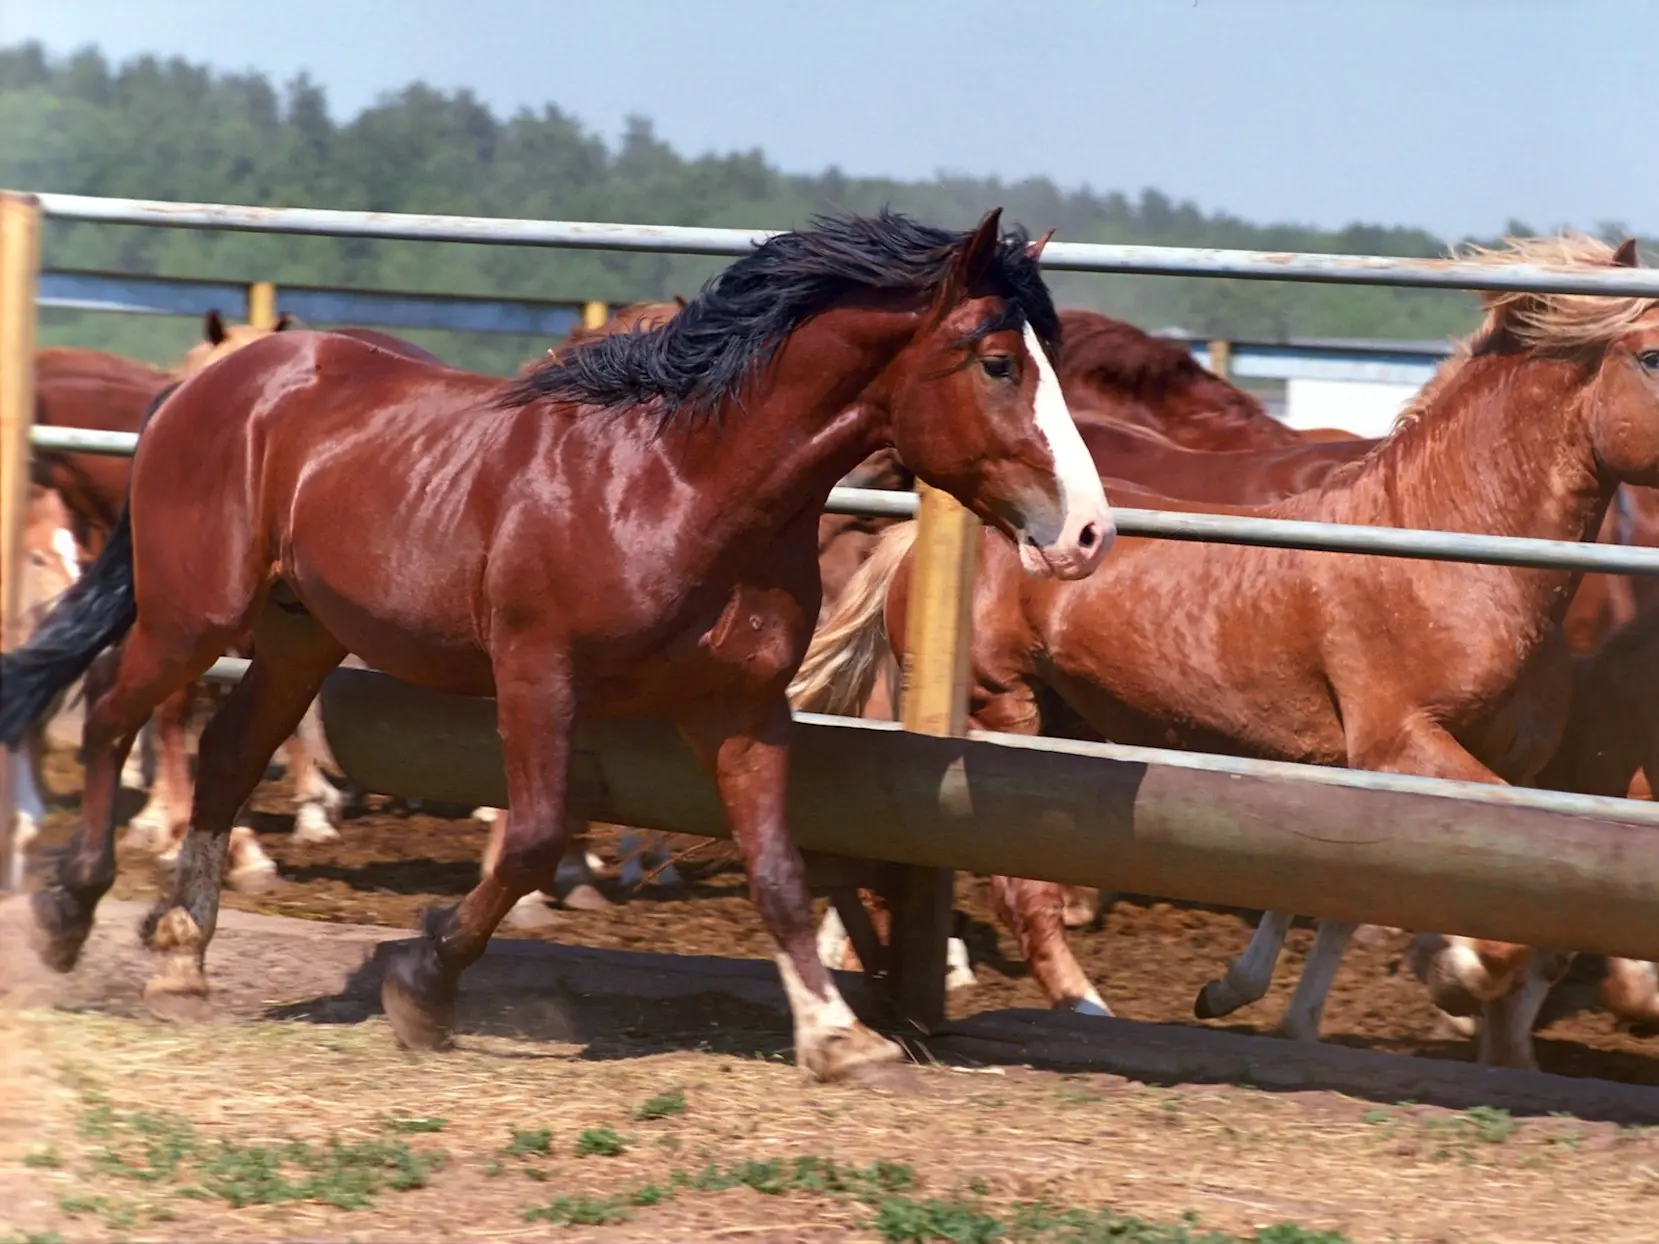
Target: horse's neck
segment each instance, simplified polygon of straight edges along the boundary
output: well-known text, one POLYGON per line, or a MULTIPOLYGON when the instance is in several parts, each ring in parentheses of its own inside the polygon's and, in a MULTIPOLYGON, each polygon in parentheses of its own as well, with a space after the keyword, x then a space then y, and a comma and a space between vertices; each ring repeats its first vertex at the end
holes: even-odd
POLYGON ((722 414, 723 430, 687 432, 694 439, 682 461, 689 482, 700 484, 712 525, 730 539, 745 539, 764 534, 806 514, 816 517, 830 491, 848 473, 887 445, 884 421, 867 397, 869 388, 915 331, 915 316, 864 311, 827 311, 794 332, 764 376, 722 414))
POLYGON ((1203 376, 1199 382, 1171 392, 1165 401, 1159 403, 1166 434, 1192 446, 1221 451, 1268 448, 1298 444, 1302 439, 1292 430, 1261 411, 1246 405, 1247 401, 1218 379, 1203 376))
MULTIPOLYGON (((1590 440, 1583 398, 1571 364, 1500 357, 1472 360, 1465 373, 1446 386, 1426 411, 1404 426, 1355 469, 1339 472, 1326 486, 1273 508, 1290 516, 1399 527, 1572 541, 1592 540, 1600 528, 1614 486, 1600 473, 1590 440)), ((1568 573, 1493 569, 1494 574, 1507 574, 1532 608, 1564 610, 1568 573)), ((1467 572, 1467 567, 1438 563, 1447 573, 1467 572)))

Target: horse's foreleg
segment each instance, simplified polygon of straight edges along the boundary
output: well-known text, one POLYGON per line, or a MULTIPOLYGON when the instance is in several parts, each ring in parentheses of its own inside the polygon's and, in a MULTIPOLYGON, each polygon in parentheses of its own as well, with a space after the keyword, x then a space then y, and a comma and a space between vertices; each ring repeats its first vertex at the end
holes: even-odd
POLYGON ((1273 974, 1294 916, 1290 913, 1268 911, 1263 913, 1246 949, 1229 967, 1223 978, 1208 983, 1202 988, 1194 1006, 1195 1016, 1202 1020, 1222 1017, 1264 997, 1270 988, 1273 974))
POLYGON ((1315 1041, 1319 1039, 1323 1009, 1345 950, 1357 927, 1355 923, 1321 920, 1318 925, 1315 941, 1287 1009, 1278 1026, 1278 1034, 1296 1040, 1315 1041))
POLYGON ((1006 926, 1012 930, 1034 978, 1044 990, 1051 1006, 1089 1015, 1108 1016, 1112 1014, 1068 948, 1064 933, 1065 886, 1055 883, 996 876, 990 878, 993 909, 1006 926))
POLYGON ((1539 1012, 1551 989, 1565 974, 1576 955, 1570 953, 1535 951, 1530 955, 1519 985, 1485 1005, 1479 1033, 1477 1060, 1480 1064, 1534 1070, 1538 1068, 1532 1036, 1539 1012))
POLYGON ((752 900, 779 949, 776 959, 791 1009, 797 1064, 821 1081, 857 1079, 903 1056, 900 1047, 858 1022, 817 955, 804 863, 788 832, 786 813, 790 709, 781 691, 751 714, 705 719, 686 726, 686 735, 713 776, 747 870, 752 900))
POLYGON ((461 972, 483 954, 499 922, 527 895, 550 886, 570 837, 566 816, 568 763, 575 702, 560 650, 517 636, 504 636, 494 660, 498 699, 498 727, 502 740, 509 804, 498 840, 491 842, 482 879, 455 908, 428 911, 420 939, 397 949, 387 961, 381 996, 397 1040, 407 1048, 438 1049, 452 1040, 455 1003, 461 972))
POLYGON ((115 879, 114 827, 121 768, 140 728, 163 699, 189 684, 212 664, 218 646, 205 642, 194 651, 166 642, 151 631, 141 616, 124 641, 95 660, 85 678, 86 705, 83 738, 85 769, 81 826, 58 857, 31 902, 36 924, 35 945, 42 960, 56 971, 72 970, 91 928, 97 903, 115 879))
POLYGON ((221 890, 237 815, 257 787, 279 745, 292 733, 327 675, 345 655, 345 649, 309 617, 266 608, 255 623, 253 656, 248 670, 204 728, 198 751, 198 774, 188 833, 179 852, 171 892, 156 902, 140 928, 144 943, 162 956, 161 966, 144 988, 146 1002, 163 1016, 193 1016, 203 1010, 208 989, 204 968, 206 950, 215 930, 221 890))
MULTIPOLYGON (((1513 991, 1526 991, 1533 953, 1527 946, 1465 937, 1422 934, 1415 936, 1405 958, 1408 966, 1425 984, 1442 1017, 1438 1029, 1464 1028, 1474 1016, 1480 1015, 1481 1058, 1489 1051, 1497 1052, 1512 1066, 1532 1065, 1530 1019, 1517 1031, 1519 1009, 1530 1005, 1534 1018, 1544 996, 1504 1000, 1513 991)), ((1408 716, 1403 723, 1394 715, 1380 719, 1381 730, 1369 738, 1365 716, 1355 713, 1344 719, 1351 767, 1490 784, 1505 784, 1501 778, 1467 751, 1442 725, 1420 714, 1408 716)))

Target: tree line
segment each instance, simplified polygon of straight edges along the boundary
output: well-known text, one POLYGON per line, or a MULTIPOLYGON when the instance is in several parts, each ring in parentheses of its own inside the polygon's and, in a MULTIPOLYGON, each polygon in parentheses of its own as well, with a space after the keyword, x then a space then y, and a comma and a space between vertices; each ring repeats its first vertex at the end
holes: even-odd
MULTIPOLYGON (((417 81, 346 121, 332 118, 323 89, 304 74, 280 87, 259 73, 223 74, 180 60, 143 56, 115 66, 94 48, 57 59, 28 43, 0 49, 0 186, 41 191, 269 205, 713 226, 790 227, 823 210, 873 211, 885 204, 940 224, 965 228, 993 204, 1035 232, 1052 227, 1063 240, 1427 256, 1444 253, 1446 241, 1423 230, 1355 224, 1335 232, 1294 225, 1257 225, 1146 189, 1136 195, 1059 187, 1049 180, 946 177, 913 181, 852 177, 833 167, 818 174, 784 173, 757 151, 686 157, 659 138, 647 118, 632 118, 619 142, 608 144, 555 104, 499 118, 467 89, 448 94, 417 81)), ((51 223, 44 243, 50 266, 406 291, 437 291, 618 302, 694 293, 722 261, 693 257, 291 237, 51 223)), ((1055 274, 1051 281, 1060 304, 1094 307, 1153 329, 1176 327, 1201 335, 1273 340, 1296 336, 1438 338, 1469 329, 1473 300, 1457 293, 1258 282, 1055 274)), ((158 361, 175 358, 196 328, 175 320, 54 312, 43 317, 42 341, 91 345, 158 361)), ((410 334, 459 364, 505 372, 550 344, 533 340, 410 334)))

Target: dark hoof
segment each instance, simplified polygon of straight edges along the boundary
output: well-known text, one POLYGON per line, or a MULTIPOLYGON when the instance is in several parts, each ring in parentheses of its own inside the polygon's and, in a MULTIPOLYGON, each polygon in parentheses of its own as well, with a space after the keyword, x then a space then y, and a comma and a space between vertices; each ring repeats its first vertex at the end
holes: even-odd
POLYGON ((1216 981, 1203 987, 1195 1001, 1193 1011, 1196 1018, 1202 1020, 1208 1020, 1220 1018, 1230 1013, 1230 1010, 1221 1008, 1212 995, 1216 987, 1216 981))
POLYGON ((399 1045, 410 1050, 442 1050, 452 1047, 457 981, 443 970, 435 946, 429 938, 422 938, 419 942, 397 948, 389 954, 382 986, 382 1004, 399 1045))
POLYGON ((571 910, 584 911, 610 911, 616 906, 591 884, 583 883, 572 887, 560 895, 560 901, 563 906, 571 910))
POLYGON ((55 972, 68 973, 74 969, 92 927, 92 911, 60 886, 48 885, 36 890, 31 897, 31 906, 35 922, 30 942, 43 964, 55 972))

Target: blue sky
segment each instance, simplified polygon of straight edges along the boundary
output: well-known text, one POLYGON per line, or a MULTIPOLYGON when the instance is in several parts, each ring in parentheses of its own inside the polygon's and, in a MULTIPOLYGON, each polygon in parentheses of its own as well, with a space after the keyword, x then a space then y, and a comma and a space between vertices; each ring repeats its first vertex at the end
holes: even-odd
POLYGON ((1028 6, 961 0, 557 0, 0 0, 0 41, 37 38, 59 53, 93 42, 117 60, 148 51, 286 79, 304 69, 324 85, 341 117, 412 79, 473 90, 500 111, 552 102, 609 137, 631 112, 650 116, 661 135, 686 152, 759 148, 783 168, 924 177, 939 171, 1052 178, 1064 185, 1135 191, 1146 185, 1251 219, 1423 225, 1444 234, 1497 231, 1513 218, 1537 228, 1616 221, 1659 234, 1659 162, 1654 159, 1654 3, 1637 0, 1053 0, 1028 6))

